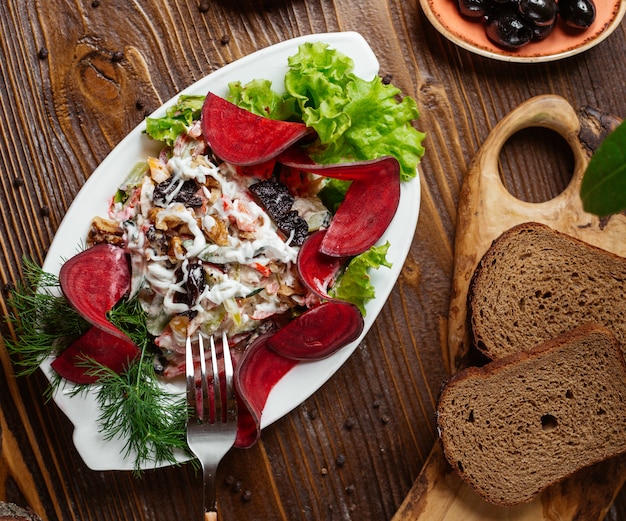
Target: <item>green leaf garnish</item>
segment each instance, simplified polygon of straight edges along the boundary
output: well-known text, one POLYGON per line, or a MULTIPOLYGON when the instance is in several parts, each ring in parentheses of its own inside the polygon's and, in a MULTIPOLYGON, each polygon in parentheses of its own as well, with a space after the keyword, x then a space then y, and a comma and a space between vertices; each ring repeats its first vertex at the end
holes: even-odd
POLYGON ((311 146, 311 155, 317 162, 327 164, 345 161, 354 161, 380 158, 389 155, 396 157, 401 164, 401 180, 406 181, 416 176, 416 167, 424 153, 422 142, 424 134, 416 130, 411 123, 420 117, 415 100, 407 96, 398 101, 400 90, 391 84, 384 84, 378 75, 368 82, 352 73, 353 61, 338 51, 329 49, 327 44, 313 43, 300 46, 298 54, 289 59, 290 70, 286 73, 285 84, 288 92, 298 99, 303 115, 303 121, 316 130, 319 136, 319 143, 311 146))
POLYGON ((200 115, 205 96, 203 95, 180 95, 176 104, 166 110, 166 115, 159 118, 146 118, 146 133, 155 140, 161 141, 170 146, 172 146, 178 136, 188 131, 193 122, 200 119, 200 115))
POLYGON ((284 95, 280 95, 271 89, 271 81, 262 79, 255 79, 244 85, 240 82, 231 82, 229 85, 229 91, 228 100, 245 109, 257 115, 268 118, 278 120, 285 120, 300 119, 294 99, 284 95))
POLYGON ((23 281, 12 290, 9 297, 9 303, 13 310, 6 318, 16 332, 16 338, 6 338, 7 350, 13 355, 14 362, 20 369, 17 376, 32 374, 46 358, 84 333, 91 325, 77 314, 60 293, 60 285, 57 277, 45 272, 32 261, 24 259, 23 281))
POLYGON ((385 258, 391 243, 387 242, 379 246, 374 246, 365 252, 353 258, 350 262, 341 276, 330 290, 330 295, 336 298, 350 302, 356 305, 365 317, 365 304, 375 297, 375 291, 370 279, 368 269, 377 269, 383 266, 390 268, 393 265, 385 258))
POLYGON ((292 112, 298 115, 305 124, 315 129, 318 138, 307 150, 317 162, 326 164, 339 162, 375 159, 388 155, 396 157, 401 164, 401 180, 406 181, 416 177, 416 167, 424 153, 422 142, 425 135, 414 128, 411 123, 420 117, 416 101, 409 97, 398 99, 401 91, 391 84, 385 84, 378 75, 368 82, 353 74, 353 62, 351 58, 321 42, 301 44, 297 53, 288 59, 289 68, 284 79, 286 94, 281 96, 272 91, 270 81, 254 80, 243 86, 238 83, 231 84, 231 101, 258 114, 277 119, 291 119, 292 112), (257 104, 253 103, 251 92, 261 101, 257 104), (286 106, 289 116, 279 114, 286 106))
POLYGON ((132 364, 125 373, 118 374, 101 365, 93 364, 93 372, 98 378, 98 388, 96 399, 101 411, 98 421, 106 440, 117 438, 124 440, 124 457, 134 455, 135 473, 139 474, 141 466, 148 462, 176 464, 175 450, 188 451, 185 439, 187 410, 184 396, 170 393, 162 388, 155 373, 152 359, 144 351, 139 362, 132 364))
MULTIPOLYGON (((72 395, 93 391, 102 413, 99 418, 100 429, 106 439, 121 437, 124 441, 125 457, 135 456, 134 465, 135 473, 139 475, 141 467, 147 463, 176 463, 176 450, 186 451, 186 404, 183 396, 171 393, 161 387, 154 366, 153 357, 149 351, 152 339, 146 328, 145 312, 137 299, 123 299, 108 314, 109 320, 128 335, 142 350, 141 357, 122 374, 117 374, 92 360, 86 359, 83 364, 98 377, 98 385, 76 385, 68 392, 72 395)), ((7 338, 7 347, 22 375, 32 374, 45 358, 54 355, 80 336, 91 327, 69 304, 61 294, 58 276, 45 272, 32 261, 24 261, 24 281, 11 292, 9 301, 15 311, 8 316, 15 333, 15 338, 7 338)), ((45 394, 48 399, 67 381, 53 376, 45 394)))
POLYGON ((603 140, 591 158, 583 177, 580 191, 584 210, 599 216, 606 216, 626 209, 626 122, 623 122, 603 140))

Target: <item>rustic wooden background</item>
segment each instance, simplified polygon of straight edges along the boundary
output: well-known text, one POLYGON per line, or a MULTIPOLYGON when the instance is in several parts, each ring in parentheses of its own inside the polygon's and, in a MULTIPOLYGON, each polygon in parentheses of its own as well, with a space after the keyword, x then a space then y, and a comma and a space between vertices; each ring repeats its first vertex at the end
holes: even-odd
MULTIPOLYGON (((522 65, 489 60, 464 51, 440 36, 423 16, 417 0, 179 0, 0 0, 0 309, 7 314, 6 291, 20 279, 21 259, 26 256, 41 262, 65 211, 92 171, 130 130, 164 101, 203 76, 255 50, 306 33, 353 30, 362 33, 380 60, 381 73, 418 101, 422 115, 417 126, 428 134, 423 169, 421 214, 411 250, 399 280, 383 312, 359 349, 322 389, 285 418, 266 429, 260 442, 251 449, 231 451, 220 468, 220 498, 226 519, 269 520, 390 520, 410 489, 436 439, 434 407, 439 388, 446 377, 445 347, 458 194, 468 163, 495 124, 517 105, 535 95, 553 93, 565 97, 575 108, 589 106, 626 117, 625 74, 626 33, 623 26, 598 47, 560 62, 522 65)), ((140 480, 125 472, 94 472, 85 467, 73 447, 71 425, 54 404, 41 398, 47 383, 41 374, 17 379, 6 351, 0 343, 0 499, 30 506, 46 520, 147 520, 198 519, 201 482, 190 465, 148 472, 140 480)), ((561 191, 571 177, 572 159, 563 141, 550 131, 527 131, 513 137, 502 152, 502 172, 511 192, 526 200, 547 200, 561 191)), ((626 495, 621 494, 607 518, 626 519, 626 495)), ((12 335, 5 323, 1 335, 12 335)))

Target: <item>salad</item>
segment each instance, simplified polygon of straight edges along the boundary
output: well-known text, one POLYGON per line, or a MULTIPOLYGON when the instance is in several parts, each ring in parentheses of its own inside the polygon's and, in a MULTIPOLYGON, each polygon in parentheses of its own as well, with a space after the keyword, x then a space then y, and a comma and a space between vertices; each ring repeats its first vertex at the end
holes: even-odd
MULTIPOLYGON (((163 412, 149 427, 125 414, 117 392, 127 397, 129 392, 119 381, 145 382, 147 388, 158 378, 172 379, 184 372, 184 345, 187 334, 221 337, 223 331, 235 347, 239 378, 238 392, 248 414, 241 415, 237 446, 249 446, 257 439, 260 414, 271 385, 299 361, 328 356, 360 334, 366 302, 374 297, 367 270, 387 265, 385 245, 376 244, 393 216, 399 197, 399 184, 413 177, 423 152, 423 135, 411 126, 418 114, 415 102, 378 77, 366 82, 352 73, 352 59, 322 43, 304 43, 290 59, 284 94, 278 94, 267 80, 231 84, 228 100, 213 96, 182 96, 164 117, 146 120, 146 133, 163 144, 160 153, 135 166, 112 199, 107 216, 94 216, 84 251, 64 263, 57 282, 38 272, 38 285, 60 285, 65 302, 86 322, 71 334, 66 331, 46 340, 55 359, 52 366, 62 378, 84 385, 99 384, 104 428, 110 435, 129 437, 128 450, 144 458, 172 458, 169 449, 184 448, 184 403, 171 396, 151 395, 155 407, 163 412), (171 432, 174 424, 178 432, 141 448, 141 427, 171 432), (370 205, 380 204, 380 211, 362 212, 370 205), (253 375, 266 375, 261 386, 253 375), (302 337, 314 339, 303 346, 302 337)), ((58 303, 43 310, 50 316, 58 303)), ((46 323, 47 316, 39 316, 37 323, 46 323)))

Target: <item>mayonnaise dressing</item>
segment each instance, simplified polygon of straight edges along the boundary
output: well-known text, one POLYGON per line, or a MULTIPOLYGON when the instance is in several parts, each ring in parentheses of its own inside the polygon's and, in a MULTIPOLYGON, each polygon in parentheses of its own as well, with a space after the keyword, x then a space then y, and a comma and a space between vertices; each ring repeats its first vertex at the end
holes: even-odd
MULTIPOLYGON (((299 248, 292 246, 280 236, 275 225, 263 208, 256 203, 247 189, 250 179, 240 177, 230 164, 216 165, 197 152, 201 147, 186 142, 184 146, 173 146, 169 159, 149 160, 147 173, 135 185, 132 204, 112 204, 110 213, 126 231, 127 247, 130 254, 135 291, 142 299, 151 324, 163 324, 162 341, 157 338, 156 345, 170 345, 178 335, 168 331, 168 320, 182 314, 190 318, 188 329, 201 328, 206 335, 223 330, 231 335, 253 329, 263 320, 297 305, 304 297, 297 278, 295 265, 299 248), (182 188, 187 192, 189 181, 197 185, 193 204, 188 204, 182 188), (293 301, 275 290, 281 285, 293 285, 293 301), (155 201, 156 178, 161 183, 159 200, 155 201), (150 165, 159 170, 151 175, 150 165), (165 168, 169 176, 163 175, 165 168)), ((170 346, 176 352, 180 346, 170 346)))

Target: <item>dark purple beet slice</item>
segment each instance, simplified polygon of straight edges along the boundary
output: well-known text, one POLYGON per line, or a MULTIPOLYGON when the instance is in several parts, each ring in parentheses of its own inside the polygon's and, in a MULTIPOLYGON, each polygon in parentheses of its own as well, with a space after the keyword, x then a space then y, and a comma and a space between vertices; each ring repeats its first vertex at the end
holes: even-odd
POLYGON ((390 156, 366 161, 328 165, 310 164, 305 153, 296 147, 292 147, 278 158, 286 166, 319 175, 352 182, 343 201, 336 212, 320 247, 320 251, 328 256, 345 257, 358 255, 374 245, 386 230, 397 210, 400 200, 400 166, 397 160, 390 156))
POLYGON ((106 315, 121 298, 129 291, 131 274, 128 258, 124 250, 118 247, 107 244, 99 244, 81 252, 68 260, 62 266, 59 273, 59 279, 62 291, 70 304, 88 321, 95 326, 121 338, 126 339, 126 335, 109 322, 106 315))
MULTIPOLYGON (((390 224, 397 210, 400 200, 400 166, 395 158, 388 157, 378 161, 379 169, 376 174, 352 182, 343 201, 336 212, 320 247, 320 251, 328 255, 341 257, 357 255, 367 250, 378 241, 390 224)), ((368 173, 373 165, 369 164, 365 169, 368 173)))
POLYGON ((305 285, 313 292, 325 300, 331 298, 328 294, 328 289, 334 282, 337 275, 347 260, 341 257, 330 256, 320 252, 320 247, 327 230, 321 230, 311 234, 303 244, 299 252, 297 262, 298 271, 301 278, 305 285))
POLYGON ((308 310, 287 324, 267 340, 267 346, 283 357, 295 360, 317 360, 325 358, 333 354, 340 348, 357 339, 364 327, 363 318, 358 308, 350 303, 338 300, 330 300, 308 310))
POLYGON ((289 147, 280 153, 277 158, 278 162, 286 166, 302 170, 306 167, 324 167, 314 161, 300 145, 294 145, 289 147))
POLYGON ((332 178, 351 181, 375 181, 385 171, 397 172, 399 179, 400 166, 396 159, 391 156, 387 156, 377 159, 329 164, 323 164, 315 163, 301 147, 294 146, 287 149, 277 157, 277 161, 286 166, 300 170, 332 178))
POLYGON ((97 382, 97 377, 88 373, 92 369, 85 366, 89 358, 119 374, 139 355, 139 349, 128 337, 122 338, 118 335, 114 335, 98 327, 91 327, 90 329, 59 354, 50 366, 62 377, 77 384, 91 384, 97 382))
POLYGON ((234 165, 247 166, 266 162, 273 158, 311 132, 313 131, 303 123, 274 120, 256 115, 212 93, 208 93, 202 109, 201 124, 204 138, 216 155, 223 160, 234 165))
POLYGON ((269 394, 272 389, 283 376, 299 362, 281 356, 267 347, 267 341, 273 333, 266 333, 253 341, 246 349, 240 359, 235 371, 235 383, 240 401, 246 406, 239 409, 239 420, 237 438, 235 445, 241 448, 249 447, 256 442, 260 434, 260 419, 269 394))

